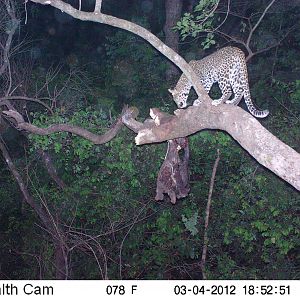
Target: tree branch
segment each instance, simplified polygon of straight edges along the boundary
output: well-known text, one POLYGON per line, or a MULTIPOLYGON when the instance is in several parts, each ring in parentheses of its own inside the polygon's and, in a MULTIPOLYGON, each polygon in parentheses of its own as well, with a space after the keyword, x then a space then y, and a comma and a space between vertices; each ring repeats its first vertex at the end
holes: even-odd
MULTIPOLYGON (((174 115, 165 123, 145 129, 138 130, 138 134, 135 139, 137 145, 161 142, 181 137, 185 137, 205 129, 218 129, 223 130, 230 134, 246 151, 261 164, 273 172, 300 191, 300 154, 282 142, 261 125, 255 118, 241 108, 237 106, 228 105, 224 104, 216 107, 210 105, 209 109, 204 109, 201 106, 197 107, 192 106, 184 110, 176 110, 174 115)), ((138 123, 140 128, 144 124, 138 123)))
POLYGON ((31 206, 31 207, 37 214, 45 226, 47 230, 51 235, 55 236, 56 234, 57 229, 54 223, 50 217, 41 206, 37 205, 36 203, 29 193, 24 181, 21 175, 18 171, 13 162, 3 142, 1 136, 0 139, 0 149, 9 169, 13 175, 20 189, 26 203, 31 206))
POLYGON ((298 22, 292 26, 282 37, 282 38, 273 44, 269 46, 262 49, 258 50, 254 52, 251 51, 246 58, 246 62, 247 62, 254 56, 258 54, 260 54, 269 50, 273 48, 278 47, 287 36, 297 27, 299 22, 298 22))
POLYGON ((206 260, 208 244, 209 239, 208 238, 208 230, 210 211, 211 203, 212 199, 212 195, 215 179, 216 173, 220 158, 220 152, 218 148, 217 151, 217 157, 215 161, 212 173, 209 191, 208 199, 206 208, 205 219, 204 235, 203 242, 203 247, 201 261, 201 267, 202 275, 203 279, 207 279, 205 269, 206 260))
MULTIPOLYGON (((274 3, 277 0, 272 0, 264 10, 259 19, 255 24, 256 25, 252 26, 251 21, 251 17, 246 17, 230 12, 230 14, 235 16, 241 19, 247 20, 250 31, 246 40, 243 40, 239 38, 235 37, 220 30, 216 30, 215 32, 220 35, 224 37, 227 40, 229 40, 241 45, 246 48, 248 54, 246 58, 247 63, 250 59, 258 54, 265 52, 273 48, 278 46, 298 25, 299 21, 290 28, 287 31, 279 40, 271 45, 259 50, 255 51, 253 51, 250 45, 251 40, 255 31, 258 27, 262 21, 266 14, 270 8, 274 3)), ((225 12, 221 12, 219 13, 223 13, 225 12)))
POLYGON ((60 0, 31 0, 32 2, 37 3, 44 5, 50 5, 56 8, 61 10, 75 18, 84 21, 90 21, 109 25, 118 28, 126 30, 134 34, 139 36, 144 39, 160 52, 166 57, 178 66, 187 77, 192 84, 199 98, 203 102, 211 103, 211 100, 201 83, 198 77, 190 65, 179 55, 173 50, 165 44, 153 34, 144 28, 136 24, 123 19, 104 14, 100 12, 96 14, 93 12, 86 12, 80 11, 76 9, 70 5, 60 0))
POLYGON ((66 246, 64 236, 64 232, 60 230, 60 229, 54 220, 50 212, 45 205, 44 206, 37 205, 35 201, 30 194, 21 175, 15 166, 0 136, 0 150, 7 164, 9 169, 14 177, 20 189, 24 199, 27 204, 31 206, 42 222, 45 227, 46 231, 51 235, 55 248, 55 259, 63 260, 59 263, 55 260, 56 272, 56 279, 66 279, 68 273, 66 268, 68 264, 66 258, 66 246))
POLYGON ((98 135, 91 132, 83 128, 77 126, 66 124, 58 124, 52 125, 46 128, 40 128, 24 121, 23 116, 14 110, 3 111, 2 113, 7 117, 12 118, 13 121, 16 122, 16 128, 20 130, 24 130, 31 133, 42 135, 48 135, 53 133, 62 132, 68 132, 82 137, 90 141, 95 144, 103 144, 109 141, 114 138, 123 125, 122 120, 122 116, 126 114, 128 116, 132 116, 134 119, 137 115, 137 112, 135 110, 134 112, 129 109, 125 108, 121 115, 114 124, 107 132, 102 135, 98 135))
POLYGON ((96 0, 95 6, 94 13, 101 13, 102 3, 103 0, 96 0))
POLYGON ((276 0, 272 0, 267 7, 266 7, 264 11, 257 22, 251 30, 248 36, 246 43, 247 46, 249 47, 250 42, 253 34, 254 32, 257 28, 261 22, 265 15, 269 9, 273 4, 276 0))
POLYGON ((15 13, 14 7, 12 5, 10 1, 6 1, 5 4, 8 13, 11 19, 10 18, 11 23, 11 27, 9 31, 6 32, 8 32, 8 36, 6 40, 5 45, 3 49, 3 62, 1 66, 0 67, 0 75, 1 77, 6 70, 9 65, 9 57, 12 43, 13 37, 19 25, 20 21, 16 18, 15 13))
POLYGON ((41 156, 44 164, 50 176, 61 189, 65 189, 67 187, 66 185, 61 178, 57 175, 57 171, 54 165, 50 156, 47 152, 40 150, 38 152, 41 156))
POLYGON ((0 97, 0 105, 5 104, 7 100, 8 101, 12 101, 10 100, 17 101, 17 100, 26 101, 35 102, 43 106, 53 114, 53 110, 45 103, 42 101, 38 99, 24 96, 8 96, 6 97, 0 97))

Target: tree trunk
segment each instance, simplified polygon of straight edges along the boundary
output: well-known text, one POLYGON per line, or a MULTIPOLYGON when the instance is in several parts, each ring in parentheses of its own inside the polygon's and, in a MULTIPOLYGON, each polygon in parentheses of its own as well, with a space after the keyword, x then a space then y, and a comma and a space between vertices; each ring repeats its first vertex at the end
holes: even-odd
MULTIPOLYGON (((181 15, 182 7, 182 0, 166 0, 165 2, 166 20, 164 27, 165 37, 165 43, 171 48, 178 53, 179 39, 179 33, 173 29, 176 24, 179 20, 181 15)), ((179 75, 179 71, 177 67, 173 64, 172 63, 168 63, 168 68, 166 72, 166 77, 168 81, 170 81, 175 77, 179 75)))

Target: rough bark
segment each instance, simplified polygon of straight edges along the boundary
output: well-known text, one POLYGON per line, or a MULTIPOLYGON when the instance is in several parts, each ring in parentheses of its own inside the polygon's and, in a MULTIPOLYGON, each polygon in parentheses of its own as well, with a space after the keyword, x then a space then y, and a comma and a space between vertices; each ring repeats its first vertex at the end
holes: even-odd
MULTIPOLYGON (((181 15, 182 7, 182 0, 166 0, 165 3, 166 19, 164 27, 165 37, 165 41, 166 45, 173 49, 174 51, 178 53, 179 47, 179 35, 178 31, 175 31, 174 28, 179 20, 181 15)), ((166 76, 167 80, 171 81, 174 77, 179 75, 179 71, 177 67, 173 64, 169 64, 168 68, 166 72, 166 76)))
MULTIPOLYGON (((136 121, 137 112, 137 108, 129 108, 122 115, 121 121, 129 128, 138 134, 135 139, 137 145, 162 142, 188 136, 202 130, 209 129, 219 129, 227 132, 255 159, 261 164, 273 172, 300 191, 300 154, 282 142, 261 125, 257 120, 241 108, 236 106, 223 104, 216 107, 211 105, 203 105, 197 107, 191 106, 184 110, 175 110, 175 116, 168 115, 155 108, 156 114, 152 116, 155 119, 153 123, 147 120, 143 123, 136 121), (161 119, 167 119, 167 122, 160 122, 161 119)), ((18 119, 14 119, 17 123, 17 128, 26 130, 33 133, 41 134, 49 134, 53 131, 43 129, 24 122, 18 123, 18 119)), ((100 142, 104 142, 108 139, 103 140, 103 136, 98 136, 82 128, 78 127, 74 133, 87 138, 96 144, 100 142), (93 139, 89 139, 90 135, 93 135, 93 139)), ((7 115, 12 111, 4 112, 7 115)), ((10 117, 17 115, 15 112, 10 117)), ((61 124, 67 126, 72 126, 65 124, 61 124)))

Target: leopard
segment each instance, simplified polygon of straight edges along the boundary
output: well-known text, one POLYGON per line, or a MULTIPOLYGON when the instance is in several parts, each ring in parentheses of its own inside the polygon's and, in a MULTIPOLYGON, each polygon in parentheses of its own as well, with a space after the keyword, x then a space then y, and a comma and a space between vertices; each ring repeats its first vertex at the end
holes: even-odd
MULTIPOLYGON (((245 54, 242 50, 236 47, 228 46, 221 49, 207 56, 200 60, 191 60, 189 64, 195 72, 199 78, 201 83, 208 94, 214 83, 218 83, 222 96, 218 99, 212 101, 212 105, 216 106, 224 102, 228 104, 238 105, 243 97, 250 113, 257 118, 264 118, 269 115, 269 110, 258 110, 254 105, 251 99, 245 54), (231 99, 232 94, 234 94, 233 98, 231 99)), ((192 85, 184 74, 182 74, 177 83, 174 89, 168 89, 179 109, 187 107, 187 99, 191 89, 192 85)), ((196 99, 193 104, 195 106, 199 106, 202 100, 196 99)))

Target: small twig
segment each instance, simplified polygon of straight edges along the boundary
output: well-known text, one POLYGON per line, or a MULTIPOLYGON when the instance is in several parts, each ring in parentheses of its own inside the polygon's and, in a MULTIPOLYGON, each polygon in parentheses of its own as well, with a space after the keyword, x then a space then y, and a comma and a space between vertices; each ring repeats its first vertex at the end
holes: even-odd
MULTIPOLYGON (((227 11, 225 17, 221 23, 215 28, 210 32, 213 33, 219 29, 226 21, 230 12, 230 0, 228 0, 227 3, 227 11)), ((216 11, 212 12, 215 13, 215 12, 216 11)))
MULTIPOLYGON (((287 36, 297 27, 299 22, 298 22, 288 29, 287 31, 280 39, 268 46, 259 50, 254 51, 251 45, 250 44, 254 33, 260 24, 270 8, 274 3, 277 0, 272 0, 264 10, 259 19, 252 27, 251 21, 251 17, 252 18, 257 14, 253 14, 249 17, 248 18, 238 15, 235 14, 235 16, 245 20, 247 20, 247 21, 249 28, 249 33, 247 39, 245 40, 232 36, 222 31, 218 30, 215 29, 214 31, 228 41, 232 41, 245 47, 248 53, 247 57, 246 58, 246 62, 247 62, 252 58, 257 55, 272 49, 273 48, 278 47, 287 36)), ((222 13, 226 13, 224 12, 219 12, 222 13)), ((231 12, 228 14, 232 14, 231 12)))
POLYGON ((300 120, 296 114, 295 114, 287 107, 280 101, 274 96, 272 97, 287 111, 298 121, 296 122, 300 122, 300 120))
POLYGON ((212 173, 209 191, 208 199, 206 208, 205 225, 204 231, 203 246, 201 262, 200 266, 201 266, 202 275, 203 279, 207 279, 205 271, 205 266, 207 253, 208 243, 208 231, 209 219, 211 203, 212 199, 212 195, 215 179, 217 169, 220 158, 220 152, 218 148, 217 150, 217 157, 215 161, 212 173))
POLYGON ((12 26, 8 34, 7 38, 5 42, 5 46, 1 48, 3 48, 3 52, 2 56, 3 58, 3 62, 1 66, 0 64, 0 75, 1 77, 6 70, 8 66, 9 62, 11 47, 12 47, 13 37, 19 25, 19 21, 16 17, 14 11, 14 7, 8 2, 5 3, 7 12, 10 17, 10 19, 12 26))
POLYGON ((34 102, 38 103, 43 106, 53 114, 54 113, 53 111, 47 104, 42 101, 38 99, 24 96, 20 96, 16 95, 17 96, 10 96, 0 97, 0 104, 1 106, 2 102, 9 101, 18 101, 16 100, 23 101, 27 101, 34 102))
POLYGON ((25 10, 25 26, 27 24, 28 18, 27 3, 29 0, 25 0, 24 6, 25 10))
POLYGON ((272 0, 269 4, 265 9, 264 11, 257 22, 251 30, 247 39, 246 43, 249 47, 250 41, 254 32, 261 22, 265 15, 269 9, 273 4, 276 0, 272 0))

